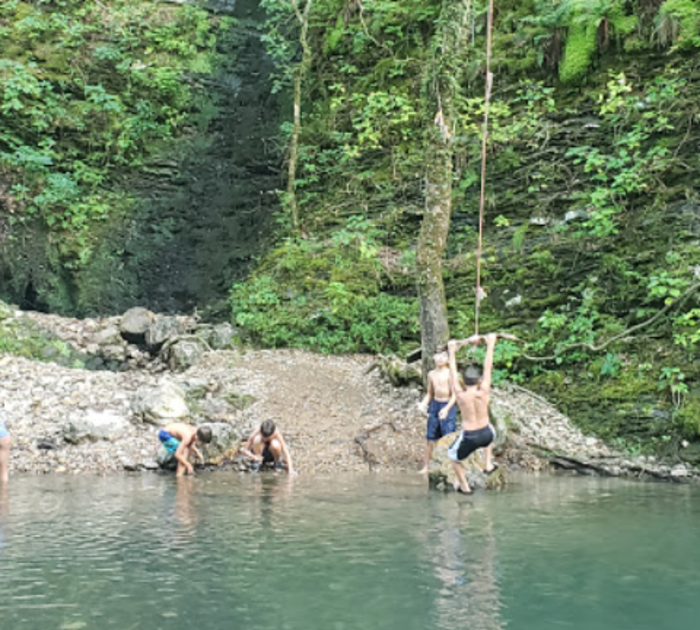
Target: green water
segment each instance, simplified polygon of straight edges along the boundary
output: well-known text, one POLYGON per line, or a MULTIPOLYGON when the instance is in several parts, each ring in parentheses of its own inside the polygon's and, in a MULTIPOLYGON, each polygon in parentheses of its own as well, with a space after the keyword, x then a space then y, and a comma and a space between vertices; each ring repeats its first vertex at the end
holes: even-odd
POLYGON ((700 488, 577 478, 521 478, 504 493, 461 497, 427 492, 420 478, 409 476, 300 477, 290 484, 286 477, 217 474, 177 483, 173 478, 158 476, 91 478, 14 477, 8 492, 0 495, 0 630, 159 630, 217 630, 486 629, 695 630, 700 621, 700 488))

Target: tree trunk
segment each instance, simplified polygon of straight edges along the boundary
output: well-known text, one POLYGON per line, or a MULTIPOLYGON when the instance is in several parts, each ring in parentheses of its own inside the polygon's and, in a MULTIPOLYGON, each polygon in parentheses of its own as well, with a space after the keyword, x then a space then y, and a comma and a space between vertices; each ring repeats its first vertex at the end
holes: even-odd
POLYGON ((296 177, 299 155, 299 140, 302 128, 301 113, 302 88, 304 76, 311 64, 311 50, 308 39, 309 16, 313 0, 306 0, 303 13, 296 0, 292 0, 292 6, 300 27, 299 40, 302 50, 301 60, 294 73, 293 125, 289 151, 287 190, 287 204, 291 215, 293 231, 297 235, 300 231, 300 222, 298 204, 296 193, 296 177))
POLYGON ((449 339, 449 329, 442 271, 442 263, 450 224, 452 201, 453 159, 454 150, 452 140, 454 114, 453 103, 455 92, 459 87, 469 35, 468 23, 471 10, 471 0, 444 0, 432 47, 432 59, 427 64, 424 82, 428 106, 425 154, 426 164, 425 189, 425 208, 417 249, 417 267, 420 310, 422 362, 424 381, 432 365, 432 357, 436 350, 449 339))
POLYGON ((420 309, 422 364, 424 379, 432 367, 432 358, 438 347, 447 342, 449 338, 449 330, 442 272, 442 262, 451 218, 452 172, 452 152, 448 147, 436 140, 427 155, 428 170, 426 174, 425 191, 425 209, 418 242, 417 254, 418 286, 420 309))

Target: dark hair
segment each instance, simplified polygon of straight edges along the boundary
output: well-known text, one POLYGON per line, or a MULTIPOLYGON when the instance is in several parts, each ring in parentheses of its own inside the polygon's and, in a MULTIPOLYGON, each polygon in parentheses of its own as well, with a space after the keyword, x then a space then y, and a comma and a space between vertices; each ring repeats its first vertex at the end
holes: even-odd
POLYGON ((468 365, 463 369, 462 373, 462 377, 464 382, 466 386, 473 386, 477 384, 482 377, 482 371, 477 367, 472 365, 468 365))
POLYGON ((210 427, 206 426, 200 426, 197 430, 197 440, 203 443, 207 443, 211 442, 212 436, 212 431, 210 427))
POLYGON ((260 431, 264 437, 269 437, 275 432, 276 428, 275 423, 271 420, 266 420, 261 424, 260 431))

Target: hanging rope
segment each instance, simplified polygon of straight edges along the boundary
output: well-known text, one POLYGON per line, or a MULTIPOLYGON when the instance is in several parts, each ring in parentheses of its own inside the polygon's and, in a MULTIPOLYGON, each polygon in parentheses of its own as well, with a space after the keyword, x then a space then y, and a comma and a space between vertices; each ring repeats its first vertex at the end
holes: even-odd
POLYGON ((493 77, 491 70, 494 0, 489 0, 487 32, 486 74, 485 104, 482 137, 481 168, 481 182, 479 216, 479 226, 477 256, 476 299, 475 304, 475 334, 479 335, 479 325, 480 303, 485 295, 481 287, 481 262, 484 219, 485 194, 488 128, 489 108, 493 77))

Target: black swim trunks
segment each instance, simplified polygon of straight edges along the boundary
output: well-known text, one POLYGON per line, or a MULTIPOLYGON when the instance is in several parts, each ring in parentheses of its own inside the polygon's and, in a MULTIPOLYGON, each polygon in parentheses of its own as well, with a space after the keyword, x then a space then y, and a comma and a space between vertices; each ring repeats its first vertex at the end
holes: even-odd
POLYGON ((274 464, 275 460, 274 456, 271 451, 268 444, 265 444, 262 453, 262 464, 274 464))
POLYGON ((465 459, 476 450, 487 446, 491 444, 495 438, 495 430, 490 424, 485 427, 474 431, 462 431, 458 436, 448 451, 448 457, 453 461, 457 462, 465 459))

